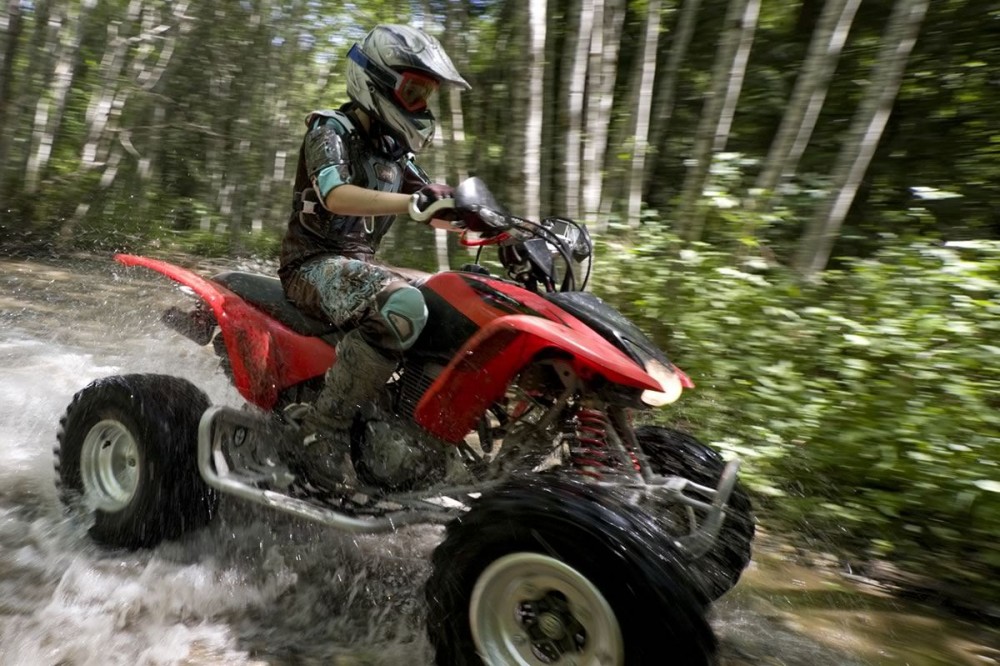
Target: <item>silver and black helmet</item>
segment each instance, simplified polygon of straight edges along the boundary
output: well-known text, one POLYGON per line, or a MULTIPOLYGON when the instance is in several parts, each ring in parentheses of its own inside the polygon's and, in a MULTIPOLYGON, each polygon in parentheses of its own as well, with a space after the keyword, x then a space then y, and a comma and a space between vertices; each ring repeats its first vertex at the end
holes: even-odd
POLYGON ((379 25, 369 32, 360 44, 355 44, 348 53, 347 78, 347 90, 349 97, 367 113, 385 125, 413 153, 419 152, 432 140, 436 121, 427 106, 427 99, 442 83, 469 89, 469 85, 459 73, 437 39, 418 29, 402 25, 379 25))

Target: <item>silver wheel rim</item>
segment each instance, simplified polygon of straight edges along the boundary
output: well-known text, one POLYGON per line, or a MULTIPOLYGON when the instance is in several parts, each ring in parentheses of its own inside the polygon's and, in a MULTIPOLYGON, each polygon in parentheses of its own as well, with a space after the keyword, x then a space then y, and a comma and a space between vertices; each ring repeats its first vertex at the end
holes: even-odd
POLYGON ((478 652, 487 664, 585 666, 619 666, 624 663, 624 645, 618 621, 610 605, 597 587, 581 573, 564 562, 542 554, 524 552, 507 555, 491 563, 479 577, 474 587, 469 610, 469 617, 473 639, 478 652))
POLYGON ((130 431, 120 422, 113 420, 103 420, 93 426, 84 439, 81 454, 81 474, 85 497, 103 511, 114 512, 124 509, 133 499, 139 483, 139 471, 138 466, 139 448, 130 431))

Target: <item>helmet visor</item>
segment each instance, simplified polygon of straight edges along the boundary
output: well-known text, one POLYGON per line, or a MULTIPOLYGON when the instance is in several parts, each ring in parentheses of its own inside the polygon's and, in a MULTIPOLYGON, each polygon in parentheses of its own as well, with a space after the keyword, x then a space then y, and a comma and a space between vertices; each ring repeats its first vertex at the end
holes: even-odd
POLYGON ((359 45, 355 44, 348 52, 348 57, 362 67, 369 75, 371 79, 387 90, 391 90, 399 104, 405 109, 412 112, 421 110, 425 108, 429 97, 441 84, 438 80, 420 72, 412 71, 397 72, 376 62, 364 54, 359 45))
POLYGON ((408 71, 399 75, 397 84, 394 89, 395 97, 403 107, 409 111, 417 111, 426 107, 428 98, 440 86, 436 80, 416 72, 408 71))

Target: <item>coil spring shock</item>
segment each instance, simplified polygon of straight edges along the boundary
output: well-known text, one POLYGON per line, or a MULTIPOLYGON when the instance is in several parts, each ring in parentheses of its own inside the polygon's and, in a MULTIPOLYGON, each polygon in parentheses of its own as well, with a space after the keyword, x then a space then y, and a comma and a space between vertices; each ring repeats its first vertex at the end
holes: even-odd
POLYGON ((601 480, 604 471, 609 469, 613 463, 613 458, 608 446, 608 435, 609 421, 607 415, 603 411, 586 408, 582 408, 576 412, 575 427, 575 446, 570 447, 571 458, 574 466, 580 474, 601 480))

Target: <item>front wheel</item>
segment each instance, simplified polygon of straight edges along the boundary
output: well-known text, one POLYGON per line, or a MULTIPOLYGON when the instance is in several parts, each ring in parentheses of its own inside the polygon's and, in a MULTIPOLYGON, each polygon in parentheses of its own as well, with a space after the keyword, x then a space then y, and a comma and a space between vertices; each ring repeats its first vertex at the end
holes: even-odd
MULTIPOLYGON (((755 524, 751 501, 744 486, 737 482, 730 496, 724 521, 715 543, 705 555, 690 564, 702 581, 703 589, 711 600, 716 600, 735 586, 751 559, 755 524)), ((726 464, 718 452, 690 435, 678 430, 658 426, 646 425, 636 429, 635 435, 641 449, 647 457, 654 472, 661 475, 676 475, 713 488, 717 486, 726 464)), ((678 510, 682 523, 686 520, 686 512, 678 510)))
POLYGON ((93 513, 94 523, 89 533, 96 541, 112 546, 132 548, 152 546, 209 522, 217 506, 217 494, 207 487, 197 471, 196 454, 198 423, 209 403, 206 395, 184 379, 158 375, 124 375, 97 380, 76 394, 61 421, 55 453, 57 478, 61 499, 69 508, 93 513))
POLYGON ((445 540, 433 553, 433 572, 427 583, 428 633, 439 665, 506 665, 589 664, 608 666, 674 663, 695 666, 714 663, 716 640, 704 614, 704 605, 670 544, 649 516, 611 491, 571 480, 538 479, 514 481, 481 497, 467 513, 449 524, 445 540))

